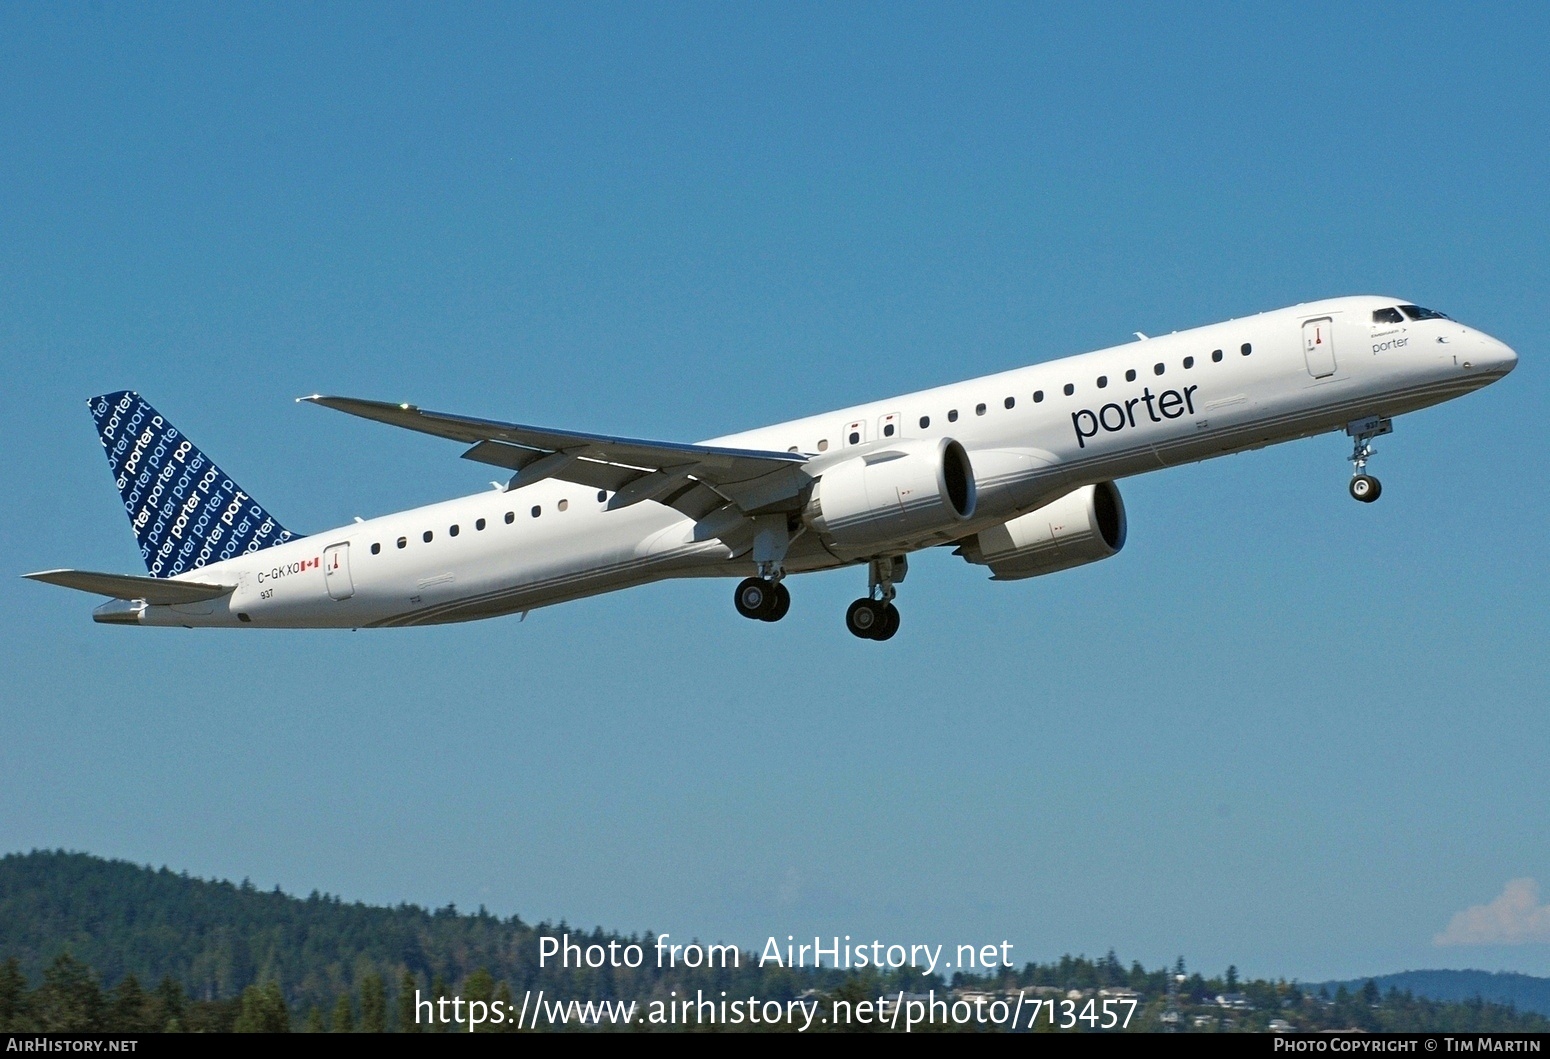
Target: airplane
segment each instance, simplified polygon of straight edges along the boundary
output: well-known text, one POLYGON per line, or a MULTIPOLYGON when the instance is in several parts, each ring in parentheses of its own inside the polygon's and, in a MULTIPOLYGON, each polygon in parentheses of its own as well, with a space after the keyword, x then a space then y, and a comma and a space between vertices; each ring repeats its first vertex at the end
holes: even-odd
POLYGON ((1381 483, 1366 471, 1374 439, 1392 431, 1392 418, 1478 390, 1511 372, 1518 357, 1506 344, 1437 312, 1396 298, 1360 296, 1313 302, 1103 349, 689 445, 550 429, 425 410, 413 405, 316 395, 296 399, 467 445, 461 457, 510 472, 493 490, 305 535, 287 529, 133 390, 107 393, 88 402, 150 576, 63 569, 26 574, 30 579, 112 597, 92 613, 98 623, 150 626, 360 629, 441 624, 512 614, 671 577, 738 577, 734 608, 749 619, 778 622, 791 606, 787 575, 855 565, 867 568, 868 591, 846 610, 846 628, 860 639, 887 640, 901 627, 896 597, 913 551, 944 545, 1000 582, 1041 576, 1112 557, 1126 544, 1127 520, 1116 479, 1338 430, 1353 438, 1349 495, 1365 504, 1379 499, 1381 483))

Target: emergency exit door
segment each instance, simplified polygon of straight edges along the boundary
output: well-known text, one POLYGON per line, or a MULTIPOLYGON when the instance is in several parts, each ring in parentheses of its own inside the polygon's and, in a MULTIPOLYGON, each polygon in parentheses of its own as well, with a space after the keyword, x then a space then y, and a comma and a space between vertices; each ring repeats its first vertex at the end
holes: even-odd
POLYGON ((326 587, 329 595, 336 600, 344 600, 353 596, 353 584, 349 567, 348 542, 331 546, 325 550, 323 559, 326 587))
POLYGON ((1325 317, 1307 321, 1303 324, 1303 334, 1306 364, 1308 372, 1315 378, 1324 378, 1336 373, 1336 362, 1331 318, 1325 317))

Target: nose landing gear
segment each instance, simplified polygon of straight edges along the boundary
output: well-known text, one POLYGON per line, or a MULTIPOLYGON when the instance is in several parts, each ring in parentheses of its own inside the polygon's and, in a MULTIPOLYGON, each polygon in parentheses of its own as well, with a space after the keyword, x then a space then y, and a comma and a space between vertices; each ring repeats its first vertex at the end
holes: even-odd
POLYGON ((892 601, 896 595, 895 583, 903 580, 907 572, 907 562, 905 556, 890 556, 872 560, 869 569, 869 595, 853 602, 846 611, 846 624, 849 631, 859 638, 881 641, 889 639, 897 633, 901 622, 900 613, 892 601))
POLYGON ((1349 492, 1353 499, 1365 503, 1375 502, 1381 494, 1381 483, 1377 478, 1365 473, 1366 464, 1374 452, 1370 442, 1380 436, 1391 433, 1393 429, 1391 420, 1381 416, 1372 416, 1347 424, 1345 429, 1347 434, 1353 438, 1353 451, 1349 459, 1354 465, 1353 476, 1349 484, 1349 492))

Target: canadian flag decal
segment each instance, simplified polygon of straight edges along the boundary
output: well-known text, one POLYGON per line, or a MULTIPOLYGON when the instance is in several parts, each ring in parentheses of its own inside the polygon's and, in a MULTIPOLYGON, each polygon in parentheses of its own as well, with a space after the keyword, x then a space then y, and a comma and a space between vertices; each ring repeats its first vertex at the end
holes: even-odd
POLYGON ((300 565, 301 570, 304 571, 310 568, 318 568, 320 565, 320 559, 316 557, 309 560, 303 560, 300 565))

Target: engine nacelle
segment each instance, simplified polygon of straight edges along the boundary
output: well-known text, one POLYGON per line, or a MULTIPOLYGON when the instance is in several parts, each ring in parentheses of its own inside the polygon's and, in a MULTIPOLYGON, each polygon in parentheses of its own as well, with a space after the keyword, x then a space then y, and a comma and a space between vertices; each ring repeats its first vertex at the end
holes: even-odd
POLYGON ((839 551, 868 556, 890 547, 917 547, 951 540, 959 535, 958 525, 974 516, 977 496, 973 471, 965 450, 956 440, 909 439, 840 462, 822 472, 803 515, 804 522, 839 551))
POLYGON ((967 539, 954 551, 970 562, 991 567, 993 580, 1015 580, 1056 572, 1117 555, 1125 543, 1127 528, 1125 510, 1117 487, 1111 481, 1080 488, 1045 506, 967 539))

